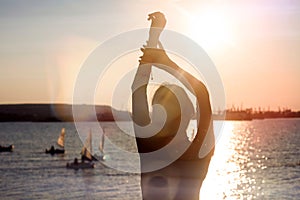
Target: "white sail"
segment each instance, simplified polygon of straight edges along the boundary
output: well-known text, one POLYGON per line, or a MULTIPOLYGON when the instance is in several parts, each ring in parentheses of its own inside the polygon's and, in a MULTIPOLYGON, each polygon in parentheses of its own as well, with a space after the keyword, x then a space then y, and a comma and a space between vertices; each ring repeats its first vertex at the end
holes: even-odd
POLYGON ((61 133, 57 141, 57 144, 63 148, 64 148, 64 144, 65 132, 65 128, 62 128, 61 133))
POLYGON ((81 154, 90 160, 92 160, 92 156, 88 149, 85 147, 83 147, 81 153, 81 154))
POLYGON ((104 133, 103 131, 101 138, 99 146, 99 149, 102 154, 104 154, 104 133))
POLYGON ((86 140, 83 148, 82 149, 81 154, 85 156, 87 158, 91 160, 92 160, 92 136, 91 129, 89 133, 89 134, 86 140))

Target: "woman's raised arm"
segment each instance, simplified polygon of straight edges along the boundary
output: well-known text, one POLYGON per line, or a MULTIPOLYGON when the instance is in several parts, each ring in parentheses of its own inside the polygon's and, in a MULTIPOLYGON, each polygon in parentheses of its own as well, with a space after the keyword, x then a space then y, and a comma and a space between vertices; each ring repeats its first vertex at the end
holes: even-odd
POLYGON ((188 88, 190 92, 194 94, 197 100, 197 111, 198 117, 197 115, 198 125, 197 134, 194 139, 192 143, 184 155, 187 159, 194 158, 199 155, 199 151, 206 135, 211 124, 212 116, 211 106, 209 97, 209 93, 205 85, 199 80, 192 75, 181 68, 174 62, 169 58, 164 50, 160 49, 151 48, 142 49, 144 56, 142 56, 140 62, 145 64, 150 63, 155 66, 171 74, 184 84, 186 88, 188 88))

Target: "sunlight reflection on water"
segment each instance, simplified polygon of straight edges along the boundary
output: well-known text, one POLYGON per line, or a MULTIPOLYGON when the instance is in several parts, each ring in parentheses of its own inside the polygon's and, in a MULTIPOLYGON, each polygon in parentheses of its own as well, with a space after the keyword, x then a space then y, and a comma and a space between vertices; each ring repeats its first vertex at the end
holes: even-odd
MULTIPOLYGON (((76 156, 80 156, 80 150, 83 145, 78 136, 73 123, 0 123, 0 136, 2 144, 15 144, 14 153, 0 153, 0 159, 6 162, 0 162, 0 195, 1 199, 109 199, 113 200, 120 199, 128 200, 141 199, 140 181, 139 174, 131 174, 104 167, 98 164, 93 171, 80 171, 76 172, 65 168, 66 163, 72 161, 76 156), (66 127, 66 154, 62 156, 49 156, 44 153, 45 148, 54 143, 62 127, 66 127)), ((300 119, 273 119, 271 120, 236 121, 225 121, 223 129, 223 133, 217 140, 215 154, 212 159, 207 176, 201 190, 201 200, 240 199, 282 199, 287 200, 300 199, 300 159, 299 155, 300 149, 300 119)), ((105 122, 107 137, 121 148, 131 152, 136 152, 135 140, 129 136, 121 133, 112 123, 105 122)), ((108 156, 107 162, 113 162, 126 167, 136 167, 138 162, 121 156, 107 144, 105 150, 108 156)), ((94 147, 95 153, 99 143, 100 135, 93 131, 94 147)), ((84 139, 93 123, 88 123, 82 136, 84 139)), ((129 130, 132 124, 123 121, 129 130)), ((191 130, 196 128, 192 126, 191 130)))
POLYGON ((262 191, 256 189, 256 182, 255 178, 248 175, 247 173, 250 172, 256 173, 256 167, 265 168, 261 163, 257 165, 250 158, 254 154, 251 144, 249 136, 251 133, 250 126, 244 126, 245 122, 242 124, 235 122, 226 122, 224 126, 221 138, 217 142, 215 152, 210 164, 209 172, 201 190, 201 199, 253 199, 254 196, 258 196, 263 194, 262 191), (252 194, 252 190, 256 190, 256 194, 252 194))
POLYGON ((300 193, 298 192, 299 187, 295 182, 299 181, 300 161, 299 156, 296 156, 300 148, 296 145, 299 141, 299 120, 279 120, 237 121, 225 121, 222 135, 217 142, 214 156, 211 161, 209 171, 201 189, 200 200, 219 199, 296 199, 300 197, 300 193))

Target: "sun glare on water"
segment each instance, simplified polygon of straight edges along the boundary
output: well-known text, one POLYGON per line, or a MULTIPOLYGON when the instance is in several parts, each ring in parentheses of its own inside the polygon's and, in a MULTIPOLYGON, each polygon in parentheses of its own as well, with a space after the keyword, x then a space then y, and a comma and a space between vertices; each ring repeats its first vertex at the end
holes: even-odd
POLYGON ((239 166, 234 162, 228 162, 235 153, 233 148, 228 147, 233 136, 233 132, 234 126, 232 122, 226 122, 223 128, 221 137, 216 139, 216 145, 214 155, 209 166, 209 170, 201 189, 200 195, 200 199, 206 200, 213 199, 226 199, 226 194, 220 191, 224 191, 231 192, 231 187, 236 186, 233 180, 237 180, 240 178, 235 176, 239 174, 231 174, 226 172, 239 171, 239 166))

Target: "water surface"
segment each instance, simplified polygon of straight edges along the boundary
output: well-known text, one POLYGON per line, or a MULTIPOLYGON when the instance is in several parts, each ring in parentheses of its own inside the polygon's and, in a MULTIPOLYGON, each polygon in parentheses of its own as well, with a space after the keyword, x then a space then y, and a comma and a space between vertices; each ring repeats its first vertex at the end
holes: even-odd
MULTIPOLYGON (((119 171, 104 166, 97 162, 94 170, 71 170, 65 168, 66 163, 72 161, 75 157, 79 157, 82 144, 73 123, 0 123, 0 141, 1 145, 14 143, 15 147, 14 153, 0 153, 0 172, 1 176, 0 189, 1 199, 121 199, 128 200, 141 199, 140 182, 139 174, 119 171), (62 127, 66 127, 66 154, 62 156, 52 156, 44 153, 45 149, 55 143, 62 127)), ((215 154, 210 165, 209 172, 201 190, 201 199, 300 199, 300 193, 300 119, 273 119, 271 120, 237 121, 226 121, 222 136, 217 142, 215 154)), ((136 152, 136 147, 133 138, 123 134, 111 123, 104 123, 112 142, 123 149, 132 152, 136 152)), ((105 146, 108 157, 107 161, 126 168, 138 167, 138 158, 125 158, 109 146, 105 146)), ((97 143, 101 133, 93 132, 93 141, 94 151, 97 151, 97 143)), ((83 132, 88 133, 89 128, 96 124, 87 123, 83 132)), ((130 128, 130 123, 124 124, 130 128)))

